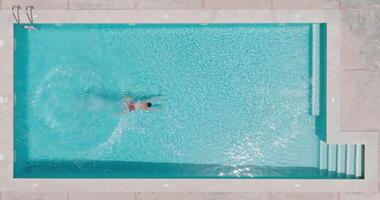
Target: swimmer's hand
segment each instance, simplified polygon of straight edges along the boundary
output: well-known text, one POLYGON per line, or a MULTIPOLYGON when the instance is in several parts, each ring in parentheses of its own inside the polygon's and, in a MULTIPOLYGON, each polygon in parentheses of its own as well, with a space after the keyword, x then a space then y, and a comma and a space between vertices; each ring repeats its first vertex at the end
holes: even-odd
POLYGON ((159 110, 161 108, 159 107, 150 107, 150 108, 145 111, 149 111, 148 112, 159 110))

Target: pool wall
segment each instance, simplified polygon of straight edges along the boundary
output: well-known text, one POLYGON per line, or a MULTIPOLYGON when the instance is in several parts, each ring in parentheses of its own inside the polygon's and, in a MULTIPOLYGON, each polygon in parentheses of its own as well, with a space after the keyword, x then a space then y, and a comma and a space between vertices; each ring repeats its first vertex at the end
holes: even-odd
MULTIPOLYGON (((325 23, 327 31, 326 76, 327 83, 326 104, 326 141, 330 144, 365 144, 365 150, 364 179, 353 180, 345 179, 324 180, 320 179, 219 179, 91 179, 14 179, 14 161, 17 154, 13 149, 13 102, 17 98, 14 94, 13 85, 14 76, 13 69, 13 51, 18 45, 14 44, 13 33, 13 20, 11 11, 0 11, 0 23, 2 27, 0 31, 0 40, 4 41, 4 45, 0 49, 0 95, 4 100, 0 105, 0 153, 2 158, 0 162, 0 191, 72 191, 147 192, 278 192, 372 192, 377 191, 378 168, 377 164, 378 138, 376 132, 349 132, 340 130, 340 26, 339 21, 340 15, 339 11, 331 10, 326 11, 310 10, 206 10, 155 10, 121 11, 117 10, 69 11, 35 10, 34 15, 35 23, 325 23)), ((22 18, 22 23, 27 23, 26 17, 22 18)))

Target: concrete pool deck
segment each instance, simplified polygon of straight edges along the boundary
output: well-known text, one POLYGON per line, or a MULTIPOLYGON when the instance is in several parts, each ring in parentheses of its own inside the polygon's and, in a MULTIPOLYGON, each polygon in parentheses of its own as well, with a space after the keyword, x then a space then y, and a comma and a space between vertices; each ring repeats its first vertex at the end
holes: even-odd
MULTIPOLYGON (((161 10, 166 9, 174 10, 178 9, 185 10, 190 9, 194 10, 215 9, 292 9, 312 9, 333 10, 337 9, 341 10, 340 21, 341 34, 335 39, 341 43, 340 59, 341 67, 340 71, 341 77, 340 83, 341 109, 339 117, 341 122, 340 129, 358 134, 380 130, 380 113, 377 109, 380 105, 380 60, 378 56, 380 49, 380 39, 378 22, 380 18, 380 1, 355 1, 351 0, 333 1, 320 0, 316 1, 296 0, 277 0, 269 1, 261 0, 253 1, 245 0, 233 1, 213 0, 177 1, 163 0, 119 1, 115 0, 111 1, 81 1, 77 0, 43 1, 33 0, 33 1, 3 1, 0 6, 4 9, 8 9, 17 2, 24 7, 31 2, 38 9, 87 9, 157 9, 161 10)), ((63 189, 61 193, 47 193, 40 189, 38 193, 25 193, 6 191, 2 193, 2 199, 123 199, 238 199, 355 199, 379 199, 380 195, 376 193, 364 194, 357 193, 353 194, 342 193, 316 194, 301 194, 271 193, 257 194, 235 193, 219 193, 215 194, 205 193, 126 193, 94 193, 89 196, 85 193, 67 192, 63 189)), ((5 90, 0 85, 1 93, 5 90)), ((0 118, 6 122, 8 119, 0 118)), ((34 20, 38 23, 38 17, 34 20)))

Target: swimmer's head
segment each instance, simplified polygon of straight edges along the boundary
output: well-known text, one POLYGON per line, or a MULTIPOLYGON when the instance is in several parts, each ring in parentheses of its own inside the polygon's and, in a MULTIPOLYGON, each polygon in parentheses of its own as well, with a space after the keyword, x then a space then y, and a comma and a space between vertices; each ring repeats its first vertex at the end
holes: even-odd
POLYGON ((146 107, 152 107, 152 103, 150 102, 149 101, 146 105, 148 106, 146 107))

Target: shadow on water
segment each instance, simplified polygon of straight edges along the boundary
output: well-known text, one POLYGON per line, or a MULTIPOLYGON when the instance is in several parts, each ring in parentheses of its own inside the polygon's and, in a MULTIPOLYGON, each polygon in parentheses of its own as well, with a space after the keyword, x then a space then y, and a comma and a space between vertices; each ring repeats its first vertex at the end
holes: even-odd
POLYGON ((90 89, 85 90, 83 94, 84 97, 92 96, 103 99, 109 101, 114 102, 118 102, 122 101, 123 97, 123 96, 122 92, 114 91, 110 90, 106 90, 94 88, 88 88, 90 89))
POLYGON ((27 160, 29 156, 28 148, 29 134, 29 123, 28 125, 29 114, 28 112, 29 108, 28 89, 28 66, 29 68, 28 58, 30 50, 29 46, 28 33, 29 31, 25 29, 20 25, 14 24, 14 37, 18 46, 14 51, 14 85, 15 101, 17 99, 14 104, 14 146, 15 154, 17 152, 17 156, 15 155, 14 166, 14 178, 18 172, 21 171, 27 160))
POLYGON ((141 101, 145 101, 150 99, 162 97, 164 95, 157 93, 159 94, 143 94, 133 93, 129 91, 117 91, 107 90, 95 88, 88 88, 83 94, 83 96, 94 96, 108 101, 119 102, 125 97, 128 97, 137 102, 141 101))
POLYGON ((301 179, 305 178, 310 179, 347 178, 353 177, 339 177, 321 171, 317 168, 311 167, 282 167, 260 166, 254 166, 248 165, 235 167, 231 166, 208 164, 194 164, 172 163, 135 162, 121 161, 31 161, 24 165, 23 170, 17 172, 17 178, 207 178, 216 179, 225 178, 229 179, 234 178, 252 178, 263 179, 274 178, 301 179))
POLYGON ((155 94, 150 94, 146 95, 134 93, 127 91, 128 92, 124 92, 124 96, 130 97, 132 100, 137 102, 142 101, 146 101, 150 99, 158 98, 163 96, 163 95, 159 93, 155 94))
POLYGON ((319 99, 320 105, 320 115, 316 117, 316 128, 315 130, 320 140, 326 141, 327 117, 327 63, 327 37, 326 24, 321 24, 320 39, 321 37, 320 44, 320 50, 321 48, 320 57, 320 61, 321 65, 320 70, 320 101, 319 99))

